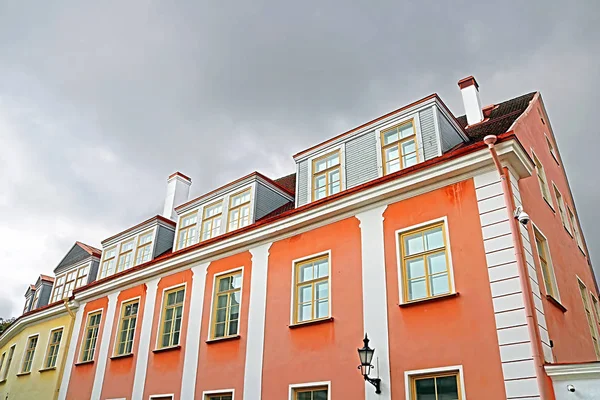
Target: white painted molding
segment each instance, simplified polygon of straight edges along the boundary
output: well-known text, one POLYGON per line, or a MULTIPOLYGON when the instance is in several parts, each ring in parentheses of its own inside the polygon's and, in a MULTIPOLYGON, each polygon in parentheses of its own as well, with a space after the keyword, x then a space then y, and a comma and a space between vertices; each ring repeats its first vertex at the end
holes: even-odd
POLYGON ((154 310, 156 299, 157 289, 160 278, 156 278, 146 283, 147 290, 145 300, 139 346, 137 350, 137 356, 132 394, 131 400, 142 400, 144 391, 147 368, 150 348, 150 340, 152 329, 154 310))
POLYGON ((115 315, 118 296, 121 292, 115 292, 108 295, 108 304, 101 338, 100 339, 100 346, 91 397, 93 399, 99 399, 102 391, 106 366, 108 358, 108 353, 110 346, 111 333, 115 315))
POLYGON ((264 340, 267 287, 268 264, 269 252, 272 243, 266 243, 249 250, 252 255, 252 264, 249 302, 248 323, 245 365, 243 398, 248 399, 261 399, 264 340))
POLYGON ((66 357, 62 380, 58 396, 58 400, 65 400, 66 398, 68 388, 75 357, 79 335, 85 309, 85 305, 83 303, 77 311, 74 324, 73 325, 72 332, 70 332, 71 337, 68 350, 66 357))
POLYGON ((545 370, 548 376, 552 377, 573 378, 578 375, 598 375, 600 378, 600 361, 595 362, 588 362, 572 364, 556 365, 546 365, 545 370))
MULTIPOLYGON (((381 380, 381 394, 376 394, 374 388, 365 380, 365 400, 391 400, 391 387, 388 326, 387 311, 387 299, 384 242, 383 219, 383 214, 388 206, 381 206, 358 214, 355 217, 360 221, 361 239, 363 297, 363 321, 364 329, 377 351, 375 355, 375 362, 378 367, 377 374, 381 380), (376 314, 372 310, 377 310, 376 314)), ((362 338, 357 338, 358 344, 362 338)))
POLYGON ((207 269, 210 263, 202 263, 191 268, 193 273, 192 280, 190 308, 187 331, 182 381, 181 392, 180 398, 184 399, 194 399, 196 384, 200 342, 200 338, 203 314, 203 306, 207 269))

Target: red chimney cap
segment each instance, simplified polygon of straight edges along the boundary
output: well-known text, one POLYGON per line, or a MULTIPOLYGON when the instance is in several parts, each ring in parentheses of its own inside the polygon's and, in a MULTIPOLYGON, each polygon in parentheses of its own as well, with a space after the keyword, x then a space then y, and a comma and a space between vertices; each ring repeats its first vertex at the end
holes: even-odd
POLYGON ((467 77, 462 79, 458 81, 458 86, 461 88, 459 89, 463 89, 467 87, 472 86, 474 85, 477 90, 479 87, 479 86, 476 80, 473 76, 469 76, 467 77))
POLYGON ((190 182, 191 182, 191 178, 185 175, 178 171, 169 176, 168 180, 169 180, 177 176, 178 176, 190 182))

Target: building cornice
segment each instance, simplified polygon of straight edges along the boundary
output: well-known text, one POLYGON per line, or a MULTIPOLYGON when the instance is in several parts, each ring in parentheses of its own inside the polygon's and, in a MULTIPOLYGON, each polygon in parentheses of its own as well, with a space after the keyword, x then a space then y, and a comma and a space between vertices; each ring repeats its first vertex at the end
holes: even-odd
POLYGON ((598 362, 594 362, 571 364, 545 365, 545 370, 548 376, 553 377, 571 377, 571 378, 575 375, 600 375, 600 361, 596 361, 598 362))
MULTIPOLYGON (((278 240, 353 216, 360 210, 368 209, 422 194, 472 177, 484 169, 490 169, 494 167, 485 143, 478 143, 453 158, 438 157, 422 168, 414 170, 401 176, 389 175, 348 190, 323 201, 311 203, 297 209, 291 210, 279 216, 259 222, 231 233, 189 247, 149 262, 75 290, 75 298, 80 301, 88 301, 115 290, 140 284, 153 278, 176 270, 189 268, 191 264, 206 262, 243 251, 261 244, 278 240)), ((504 140, 496 146, 500 159, 520 177, 530 176, 533 169, 533 163, 523 148, 513 135, 505 134, 504 140)))
POLYGON ((108 247, 123 240, 134 236, 140 232, 144 231, 159 225, 174 230, 176 225, 176 222, 159 215, 157 215, 149 219, 108 238, 103 240, 101 243, 104 248, 108 247))

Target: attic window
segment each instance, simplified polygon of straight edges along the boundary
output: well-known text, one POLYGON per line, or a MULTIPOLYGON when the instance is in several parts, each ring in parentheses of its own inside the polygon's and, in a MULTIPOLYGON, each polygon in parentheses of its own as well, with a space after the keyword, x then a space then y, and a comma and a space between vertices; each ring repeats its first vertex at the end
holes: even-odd
POLYGON ((313 200, 318 200, 341 191, 341 177, 340 152, 336 151, 318 158, 313 161, 313 200))
POLYGON ((229 224, 228 231, 232 231, 250 224, 250 206, 251 192, 249 188, 243 192, 230 196, 229 214, 228 216, 229 224))
POLYGON ((382 154, 384 173, 386 175, 414 165, 418 162, 418 157, 416 135, 413 120, 407 122, 385 130, 381 132, 382 154))

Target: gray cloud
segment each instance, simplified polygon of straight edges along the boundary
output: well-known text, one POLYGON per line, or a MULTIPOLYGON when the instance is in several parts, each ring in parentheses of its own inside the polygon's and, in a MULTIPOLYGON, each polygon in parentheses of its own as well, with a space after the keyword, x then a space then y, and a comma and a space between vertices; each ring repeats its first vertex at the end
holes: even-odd
POLYGON ((483 103, 497 102, 533 90, 542 91, 570 179, 590 248, 600 240, 600 218, 594 207, 600 194, 594 178, 594 147, 599 142, 593 119, 600 81, 597 73, 600 31, 594 19, 599 10, 595 2, 579 2, 566 8, 559 2, 437 2, 303 2, 290 4, 265 0, 232 4, 212 2, 161 2, 137 1, 73 2, 3 2, 0 7, 0 177, 4 189, 0 193, 0 268, 8 275, 0 309, 1 316, 18 313, 25 287, 41 272, 49 273, 76 239, 98 246, 101 240, 161 210, 166 176, 177 169, 192 176, 194 196, 256 169, 274 177, 294 171, 291 154, 432 92, 438 92, 456 114, 463 114, 456 80, 473 73, 480 81, 483 103))

